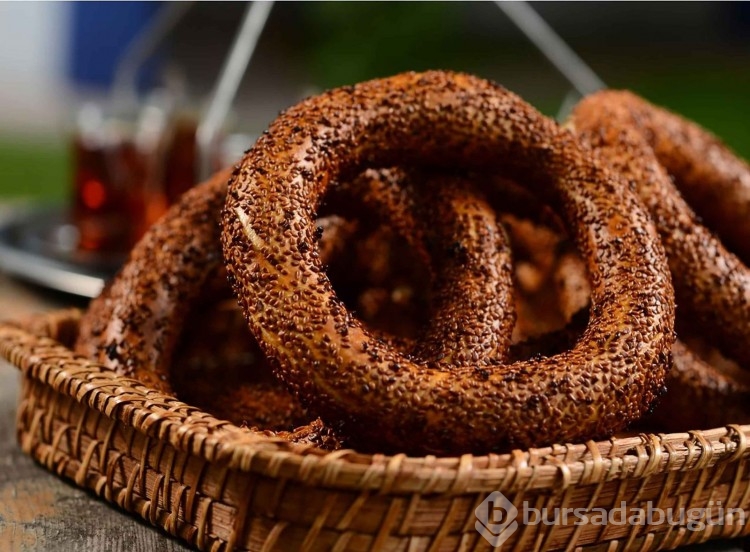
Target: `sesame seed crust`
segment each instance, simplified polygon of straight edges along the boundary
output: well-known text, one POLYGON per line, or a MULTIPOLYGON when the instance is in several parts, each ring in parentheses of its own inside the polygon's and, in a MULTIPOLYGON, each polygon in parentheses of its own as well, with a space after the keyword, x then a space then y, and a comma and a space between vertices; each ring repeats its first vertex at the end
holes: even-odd
POLYGON ((618 431, 645 412, 661 390, 670 363, 674 313, 673 291, 664 253, 651 220, 636 197, 572 135, 504 89, 479 78, 448 72, 409 73, 334 90, 310 99, 282 113, 246 155, 231 180, 223 217, 224 260, 249 325, 265 352, 279 361, 279 375, 311 408, 370 448, 441 454, 488 451, 586 439, 618 431), (404 164, 450 169, 504 172, 556 205, 586 262, 592 287, 591 321, 580 341, 572 349, 551 357, 485 368, 479 361, 445 367, 433 362, 416 362, 373 337, 339 302, 314 253, 299 244, 313 242, 315 213, 322 195, 333 182, 345 180, 367 168, 404 164))
POLYGON ((713 136, 693 123, 657 107, 627 91, 603 91, 583 99, 572 113, 568 126, 597 151, 599 156, 622 175, 629 187, 637 193, 651 213, 667 253, 681 319, 690 320, 724 353, 744 366, 750 365, 750 269, 705 226, 686 199, 691 202, 740 256, 750 260, 750 167, 735 156, 713 136))
POLYGON ((116 276, 92 302, 82 318, 74 350, 125 376, 132 377, 155 389, 171 393, 168 372, 174 346, 182 328, 182 322, 213 269, 221 263, 221 250, 216 247, 221 229, 217 221, 226 192, 230 171, 224 170, 214 175, 209 181, 190 190, 147 232, 131 252, 127 261, 116 276))
MULTIPOLYGON (((698 428, 717 427, 750 421, 750 371, 744 370, 735 363, 721 356, 713 345, 702 337, 705 333, 695 328, 692 320, 677 307, 676 318, 679 339, 673 344, 673 366, 665 379, 666 393, 659 398, 654 410, 630 427, 628 431, 661 432, 683 432, 698 428), (720 405, 720 408, 696 408, 697 405, 720 405)), ((550 228, 535 226, 521 226, 517 224, 511 236, 515 254, 515 238, 533 240, 533 250, 537 256, 530 260, 541 274, 551 274, 554 280, 550 302, 557 306, 569 322, 561 329, 536 335, 514 344, 510 352, 510 359, 526 359, 540 354, 551 355, 569 348, 575 344, 588 323, 588 308, 590 293, 583 260, 561 242, 549 239, 550 228)), ((515 331, 524 326, 525 318, 532 317, 534 323, 538 324, 538 309, 531 310, 521 302, 518 308, 518 322, 515 331)), ((519 333, 522 338, 529 334, 519 333)), ((565 239, 558 235, 556 240, 565 239)))
MULTIPOLYGON (((388 222, 426 258, 434 272, 434 315, 414 354, 442 365, 472 360, 501 358, 508 351, 514 318, 510 249, 507 237, 495 219, 495 213, 467 178, 397 170, 368 171, 341 187, 339 194, 360 192, 359 211, 370 210, 388 222), (429 181, 431 190, 440 190, 439 196, 430 200, 420 191, 429 181)), ((207 285, 214 288, 209 295, 221 293, 221 284, 210 280, 220 263, 219 214, 225 198, 229 171, 223 171, 184 195, 147 233, 131 252, 130 258, 110 285, 95 299, 83 317, 76 345, 77 352, 97 360, 101 365, 167 393, 173 393, 169 367, 187 316, 207 285)), ((237 402, 234 409, 254 413, 251 419, 268 419, 278 426, 290 417, 289 396, 266 384, 237 388, 224 400, 237 402)), ((316 241, 298 246, 323 264, 342 250, 341 243, 351 236, 351 224, 339 217, 331 216, 315 220, 316 241)), ((316 439, 328 447, 339 444, 324 426, 315 421, 313 427, 263 433, 295 441, 316 439)), ((232 409, 231 405, 221 404, 221 410, 232 409)), ((201 392, 187 385, 193 395, 201 392)))

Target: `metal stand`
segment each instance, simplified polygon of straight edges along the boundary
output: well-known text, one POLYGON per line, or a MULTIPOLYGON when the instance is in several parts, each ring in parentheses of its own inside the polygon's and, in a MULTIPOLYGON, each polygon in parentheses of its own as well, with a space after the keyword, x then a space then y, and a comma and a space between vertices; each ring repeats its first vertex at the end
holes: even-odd
MULTIPOLYGON (((249 5, 221 71, 204 116, 200 122, 196 133, 197 151, 197 174, 201 180, 210 175, 212 168, 211 160, 214 152, 218 133, 225 121, 273 6, 274 1, 256 0, 249 5)), ((572 90, 566 95, 558 112, 557 119, 563 119, 579 98, 606 87, 602 80, 527 2, 495 0, 497 6, 571 85, 572 90)), ((138 69, 153 53, 158 45, 188 10, 192 2, 176 2, 167 4, 144 32, 130 46, 118 67, 113 87, 113 97, 116 108, 123 109, 137 105, 136 77, 138 69)))
POLYGON ((607 87, 603 81, 526 1, 517 1, 495 0, 497 6, 539 50, 571 85, 572 89, 565 97, 558 111, 557 119, 561 120, 567 117, 568 113, 580 98, 607 87))
POLYGON ((196 136, 198 154, 197 159, 198 166, 196 171, 201 181, 206 178, 212 173, 211 159, 217 135, 219 130, 223 124, 234 100, 239 86, 248 66, 257 45, 258 40, 264 28, 273 5, 273 1, 256 0, 249 6, 228 57, 225 62, 207 110, 197 129, 196 136))

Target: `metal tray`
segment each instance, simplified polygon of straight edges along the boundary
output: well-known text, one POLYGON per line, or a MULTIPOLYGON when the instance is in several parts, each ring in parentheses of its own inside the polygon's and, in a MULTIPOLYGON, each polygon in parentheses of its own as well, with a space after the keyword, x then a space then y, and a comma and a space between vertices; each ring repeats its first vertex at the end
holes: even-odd
POLYGON ((98 295, 107 279, 111 278, 124 260, 125 256, 121 254, 103 255, 77 250, 77 229, 72 223, 67 207, 57 206, 24 207, 0 221, 0 270, 11 275, 44 287, 88 298, 98 295))

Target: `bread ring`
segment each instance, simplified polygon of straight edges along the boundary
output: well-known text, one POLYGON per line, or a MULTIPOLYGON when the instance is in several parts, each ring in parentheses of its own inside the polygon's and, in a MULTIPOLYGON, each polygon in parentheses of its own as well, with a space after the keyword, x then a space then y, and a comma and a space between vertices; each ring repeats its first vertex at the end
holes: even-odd
MULTIPOLYGON (((210 289, 202 293, 197 311, 188 316, 170 377, 178 397, 219 417, 239 424, 273 430, 284 430, 306 423, 309 417, 294 398, 273 380, 269 366, 249 332, 234 299, 216 300, 227 296, 228 287, 225 273, 211 278, 210 289), (215 343, 223 344, 218 351, 215 343)), ((511 346, 509 354, 513 360, 525 360, 533 356, 556 354, 572 346, 588 323, 588 283, 582 261, 567 249, 565 236, 539 220, 545 208, 524 189, 493 177, 502 189, 493 197, 494 207, 509 234, 514 258, 517 321, 512 333, 521 341, 511 346), (548 290, 532 289, 521 268, 529 266, 542 279, 536 284, 548 290), (558 329, 575 314, 575 319, 563 330, 547 333, 553 319, 558 329), (573 297, 581 299, 580 305, 570 305, 571 288, 573 297), (585 292, 574 287, 579 284, 585 286, 585 292), (524 201, 515 201, 522 191, 524 201)), ((324 240, 319 243, 322 258, 331 258, 327 270, 337 292, 358 293, 357 316, 371 327, 388 332, 379 336, 400 350, 414 352, 421 341, 416 339, 423 316, 414 309, 431 307, 428 298, 420 298, 417 305, 411 295, 425 295, 423 291, 412 289, 413 283, 425 282, 424 275, 414 271, 413 253, 422 254, 431 264, 431 257, 424 249, 423 230, 411 215, 413 198, 402 198, 398 201, 410 205, 411 209, 396 220, 389 219, 389 211, 398 212, 396 208, 386 209, 372 220, 360 218, 373 213, 357 212, 357 224, 328 216, 318 219, 318 226, 336 224, 340 235, 342 227, 348 229, 346 240, 324 240), (338 271, 348 274, 359 272, 360 285, 371 286, 363 291, 351 281, 340 281, 338 271), (393 232, 394 225, 409 241, 413 252, 393 232), (337 252, 323 253, 325 247, 337 247, 337 252), (401 271, 412 272, 403 281, 401 271), (399 299, 393 297, 403 293, 409 297, 399 299)), ((382 199, 367 198, 372 193, 398 193, 403 180, 398 171, 372 171, 373 184, 362 188, 364 204, 376 207, 385 205, 382 199), (383 189, 391 178, 396 178, 396 190, 383 189)), ((327 203, 327 211, 339 212, 359 205, 350 184, 338 189, 334 200, 327 203)), ((463 186, 462 178, 442 176, 452 188, 463 186)))
POLYGON ((338 89, 305 101, 281 114, 244 158, 232 178, 223 217, 224 259, 251 329, 265 353, 277 359, 281 376, 313 409, 358 437, 358 443, 410 452, 456 453, 581 440, 617 431, 646 411, 660 392, 671 357, 674 309, 671 284, 662 246, 645 210, 608 169, 601 165, 570 134, 507 91, 484 80, 460 74, 433 72, 421 74, 410 73, 338 89), (374 339, 337 299, 309 246, 314 236, 313 218, 321 197, 333 181, 344 180, 368 167, 404 161, 470 170, 504 170, 519 182, 528 182, 558 206, 570 232, 587 260, 592 282, 592 318, 583 338, 570 351, 546 359, 478 369, 476 361, 447 370, 414 361, 374 339))
POLYGON ((581 101, 572 113, 569 125, 579 136, 597 150, 601 158, 621 173, 650 210, 667 252, 681 316, 688 317, 728 356, 742 365, 750 365, 750 270, 706 228, 680 194, 678 187, 690 198, 697 199, 705 217, 717 223, 725 239, 732 239, 732 247, 747 259, 750 246, 750 167, 734 156, 712 136, 690 122, 657 107, 628 92, 605 91, 590 96, 581 101), (706 207, 707 202, 716 204, 716 210, 706 207))
MULTIPOLYGON (((216 233, 216 199, 226 195, 222 175, 191 191, 154 226, 132 252, 131 258, 105 293, 93 302, 78 340, 78 351, 96 357, 111 368, 148 382, 167 392, 172 392, 168 369, 183 318, 190 303, 195 301, 216 264, 218 239, 212 245, 210 237, 216 233), (178 268, 167 281, 163 278, 159 262, 178 268), (190 246, 199 238, 201 247, 190 246)), ((459 289, 457 302, 446 306, 456 323, 464 316, 466 323, 440 324, 447 316, 438 314, 435 326, 421 342, 437 360, 480 356, 494 357, 507 351, 510 339, 493 330, 499 327, 512 327, 510 249, 490 207, 473 194, 470 183, 450 180, 435 185, 445 188, 442 196, 428 205, 415 201, 416 218, 405 214, 412 204, 398 200, 402 191, 408 192, 411 185, 405 175, 390 181, 388 194, 378 195, 371 205, 400 217, 402 223, 410 222, 433 248, 449 250, 455 241, 468 249, 460 255, 445 255, 434 265, 447 287, 459 289), (455 257, 475 268, 476 276, 455 283, 455 257), (482 306, 468 301, 477 288, 492 292, 482 306), (479 322, 471 322, 479 312, 479 322), (452 222, 438 224, 444 218, 452 222)), ((253 388, 234 395, 244 405, 252 405, 266 398, 285 410, 289 407, 275 389, 253 388)), ((283 413, 276 417, 264 407, 250 418, 279 426, 288 417, 283 413)), ((364 188, 380 184, 375 175, 369 174, 355 181, 364 188)), ((274 433, 279 437, 295 440, 299 431, 274 433)), ((305 432, 305 439, 309 440, 318 432, 305 432)), ((322 250, 327 251, 324 239, 322 250)))
MULTIPOLYGON (((101 363, 163 391, 171 392, 167 375, 175 342, 182 327, 181 323, 219 259, 216 221, 211 218, 225 194, 225 173, 221 173, 206 184, 190 191, 135 247, 128 262, 110 287, 94 301, 81 324, 76 352, 98 359, 101 363), (158 266, 172 267, 171 280, 165 281, 158 266)), ((423 213, 421 217, 409 216, 413 204, 410 189, 416 181, 404 174, 385 171, 382 180, 375 171, 366 173, 351 186, 372 190, 367 205, 384 214, 390 213, 394 222, 409 236, 431 235, 430 243, 447 248, 453 243, 463 244, 465 250, 453 255, 442 255, 440 261, 445 267, 436 267, 442 278, 439 284, 453 291, 450 302, 436 310, 441 313, 423 341, 424 348, 448 363, 453 355, 497 357, 505 353, 510 344, 510 332, 514 319, 510 265, 510 249, 504 234, 497 226, 492 209, 475 196, 468 181, 443 180, 434 184, 445 193, 438 200, 416 206, 423 213), (475 277, 458 279, 457 269, 463 263, 471 263, 475 277), (480 307, 471 300, 477 289, 489 296, 480 307), (478 310, 492 325, 471 324, 478 310), (434 223, 420 227, 419 219, 434 223), (450 219, 452 223, 439 225, 437 221, 450 219), (477 247, 465 247, 476 242, 477 247)), ((323 254, 335 251, 330 245, 337 239, 324 240, 323 254)), ((334 234, 339 225, 327 227, 334 234)), ((438 300, 446 294, 438 289, 438 300)))
MULTIPOLYGON (((659 400, 653 412, 636 422, 635 426, 639 431, 658 432, 678 432, 701 428, 719 427, 732 423, 750 423, 750 374, 735 364, 720 357, 715 349, 696 336, 695 331, 677 308, 676 319, 679 338, 673 346, 673 366, 666 379, 666 392, 659 400)), ((574 252, 549 239, 535 239, 536 257, 543 259, 539 271, 546 274, 545 281, 550 279, 548 272, 552 272, 553 292, 557 306, 569 324, 560 330, 536 336, 521 335, 522 341, 513 345, 510 352, 511 359, 524 359, 539 355, 549 356, 568 349, 579 339, 587 324, 590 295, 583 262, 574 252), (555 258, 552 262, 548 262, 549 257, 555 258)), ((517 308, 519 321, 516 327, 522 326, 523 316, 529 316, 529 310, 523 301, 517 308)), ((511 237, 514 247, 518 232, 512 233, 511 237)), ((548 233, 541 231, 542 237, 548 233)))
MULTIPOLYGON (((132 251, 129 260, 115 278, 91 304, 81 320, 79 333, 75 346, 76 352, 95 359, 104 366, 168 394, 173 392, 169 376, 171 361, 183 326, 182 322, 221 260, 219 248, 219 214, 226 192, 227 171, 222 171, 203 184, 187 192, 157 224, 153 225, 132 251), (170 267, 169 277, 165 278, 163 267, 170 267)), ((284 412, 294 407, 285 401, 286 391, 274 386, 260 385, 239 392, 245 402, 263 407, 250 416, 251 421, 268 423, 271 427, 281 425, 284 412)), ((281 430, 272 432, 275 437, 299 443, 311 444, 324 448, 338 448, 339 440, 317 419, 291 431, 281 430)), ((328 241, 336 241, 339 225, 334 223, 327 227, 332 231, 328 241)))
POLYGON ((190 190, 143 237, 131 252, 129 259, 115 278, 91 304, 81 320, 75 351, 123 375, 137 379, 151 388, 169 392, 168 371, 175 344, 182 327, 182 321, 200 293, 207 278, 221 261, 221 255, 215 246, 220 232, 215 218, 224 200, 229 169, 216 174, 206 183, 190 190))
MULTIPOLYGON (((432 355, 438 362, 451 363, 457 358, 478 357, 496 359, 505 354, 509 345, 507 337, 512 326, 514 309, 509 303, 512 290, 510 274, 510 250, 504 234, 498 227, 492 209, 476 196, 469 182, 463 178, 420 175, 417 179, 410 178, 402 171, 367 171, 352 184, 337 190, 339 199, 345 198, 352 212, 352 197, 346 198, 355 187, 365 192, 362 204, 375 211, 380 223, 396 228, 427 259, 437 276, 434 311, 437 317, 418 341, 398 340, 391 336, 381 336, 390 343, 414 355, 432 355), (458 285, 469 288, 465 295, 487 292, 491 299, 487 303, 492 310, 478 308, 475 303, 464 300, 442 306, 439 302, 446 289, 453 290, 458 285), (411 189, 417 180, 428 179, 444 193, 429 207, 411 189), (463 255, 446 255, 440 248, 449 249, 456 241, 470 245, 475 241, 482 247, 474 247, 463 255), (460 268, 467 262, 482 278, 463 278, 460 268), (424 221, 447 221, 426 229, 424 221), (489 322, 475 322, 477 311, 489 322), (468 233, 487 239, 466 238, 468 233), (489 270, 495 275, 486 277, 489 270)), ((170 377, 180 397, 221 417, 254 426, 279 430, 301 424, 305 414, 289 394, 274 387, 268 379, 257 380, 269 371, 254 341, 244 334, 248 332, 243 320, 240 328, 231 308, 214 308, 215 297, 224 295, 220 280, 212 283, 208 297, 201 297, 201 303, 209 302, 188 318, 188 326, 181 339, 184 345, 170 377), (191 326, 190 319, 196 317, 202 322, 191 326), (217 342, 223 343, 221 351, 214 350, 217 342), (208 331, 208 344, 202 339, 208 331)), ((321 259, 338 262, 331 248, 340 245, 354 245, 353 235, 345 240, 325 240, 320 241, 321 259)), ((384 284, 383 279, 394 277, 387 271, 396 259, 383 258, 387 268, 380 268, 372 283, 384 284)), ((378 246, 389 245, 380 231, 372 233, 378 246)), ((398 321, 389 320, 389 326, 399 323, 402 314, 392 311, 378 314, 381 318, 396 314, 398 321)), ((337 217, 330 216, 317 220, 318 227, 329 226, 337 217)), ((340 219, 336 225, 339 234, 352 226, 340 219)), ((385 309, 382 302, 374 308, 378 311, 385 309)), ((351 259, 344 259, 351 271, 351 259)), ((374 255, 381 258, 384 252, 378 251, 374 255)), ((371 289, 363 293, 371 298, 371 289)))

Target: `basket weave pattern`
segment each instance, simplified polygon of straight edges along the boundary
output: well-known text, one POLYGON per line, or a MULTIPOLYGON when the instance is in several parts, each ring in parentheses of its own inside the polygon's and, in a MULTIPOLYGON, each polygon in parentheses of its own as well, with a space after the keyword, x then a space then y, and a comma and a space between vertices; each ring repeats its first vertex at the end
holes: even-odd
MULTIPOLYGON (((500 491, 518 508, 523 502, 537 509, 570 508, 617 508, 625 501, 628 508, 688 509, 714 507, 750 509, 750 426, 733 426, 684 434, 649 435, 517 451, 508 454, 449 458, 364 455, 347 449, 330 453, 252 434, 188 405, 105 370, 69 351, 80 313, 68 310, 32 319, 21 325, 0 324, 0 353, 23 373, 22 398, 18 411, 17 428, 20 447, 48 469, 203 550, 391 550, 408 551, 489 550, 493 548, 475 529, 477 507, 494 491, 500 491)), ((702 530, 689 530, 686 524, 630 525, 521 524, 502 546, 502 550, 654 550, 750 533, 741 516, 729 515, 721 525, 706 524, 702 530)))

